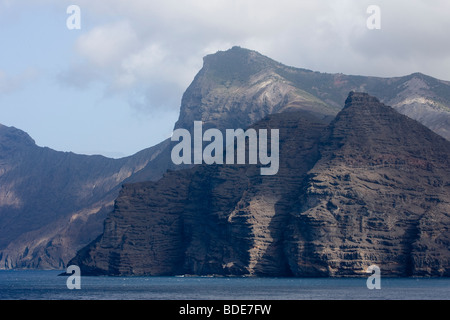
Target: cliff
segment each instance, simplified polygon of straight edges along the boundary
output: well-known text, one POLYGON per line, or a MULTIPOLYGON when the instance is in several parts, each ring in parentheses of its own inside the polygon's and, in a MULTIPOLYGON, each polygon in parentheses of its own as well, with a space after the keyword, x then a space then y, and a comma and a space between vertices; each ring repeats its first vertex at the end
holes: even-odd
MULTIPOLYGON (((12 133, 12 128, 3 127, 0 132, 0 268, 63 268, 76 252, 101 234, 105 217, 110 212, 123 184, 151 181, 158 181, 167 170, 179 170, 187 166, 173 166, 170 155, 173 145, 169 139, 130 157, 115 160, 102 157, 89 157, 56 151, 36 146, 30 137, 21 130, 21 140, 12 133)), ((384 78, 323 73, 284 65, 254 51, 236 47, 204 57, 203 66, 181 99, 180 115, 175 127, 191 130, 194 121, 202 120, 205 129, 247 128, 269 115, 296 111, 327 123, 335 118, 350 91, 363 91, 379 98, 381 102, 394 107, 397 111, 414 119, 446 138, 450 140, 450 83, 418 73, 396 78, 384 78)))
POLYGON ((450 271, 449 194, 450 165, 449 160, 450 144, 420 124, 396 112, 368 95, 351 93, 346 102, 345 107, 328 128, 328 133, 322 141, 321 158, 309 173, 295 211, 291 217, 288 229, 289 238, 299 236, 298 240, 287 245, 287 250, 294 258, 290 265, 296 274, 352 276, 362 272, 371 264, 377 264, 386 276, 448 276, 450 271))
POLYGON ((430 130, 366 94, 351 92, 344 108, 329 125, 305 111, 286 112, 269 116, 255 124, 254 128, 280 128, 280 171, 276 176, 260 176, 257 165, 196 166, 191 169, 169 172, 159 181, 124 185, 116 202, 114 211, 106 218, 103 235, 81 250, 69 263, 79 265, 84 274, 133 275, 160 275, 197 274, 279 276, 365 276, 365 268, 376 263, 386 276, 448 276, 450 272, 449 232, 450 192, 450 143, 430 130))

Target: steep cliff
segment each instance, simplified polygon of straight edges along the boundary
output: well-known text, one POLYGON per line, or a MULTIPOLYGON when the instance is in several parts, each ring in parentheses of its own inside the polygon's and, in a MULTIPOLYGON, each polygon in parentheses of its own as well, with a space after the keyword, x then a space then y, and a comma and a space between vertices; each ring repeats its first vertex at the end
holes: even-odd
MULTIPOLYGON (((177 170, 185 167, 173 165, 170 155, 173 144, 168 140, 128 158, 115 160, 102 157, 85 157, 69 153, 61 153, 45 148, 39 148, 27 137, 20 143, 15 143, 10 130, 0 130, 0 172, 0 268, 60 268, 66 266, 68 259, 78 250, 101 234, 103 219, 111 211, 122 184, 150 181, 157 181, 168 169, 177 170)), ((297 111, 326 122, 331 121, 341 109, 349 91, 364 91, 378 97, 383 103, 393 106, 397 111, 417 120, 445 138, 450 139, 450 83, 417 73, 402 77, 384 78, 322 73, 283 65, 254 51, 233 46, 230 50, 205 56, 203 66, 181 99, 180 115, 175 127, 191 130, 195 121, 203 120, 205 129, 247 128, 270 114, 297 111)))
POLYGON ((191 169, 167 173, 160 181, 125 185, 116 201, 115 208, 106 220, 103 235, 79 252, 69 263, 79 265, 84 274, 147 275, 198 274, 288 276, 355 276, 363 274, 369 265, 378 264, 385 275, 398 276, 421 275, 442 276, 450 273, 449 231, 450 193, 450 143, 422 125, 398 113, 367 94, 350 93, 344 108, 329 126, 307 112, 289 112, 268 116, 256 124, 254 128, 280 128, 280 171, 276 176, 260 176, 258 166, 250 165, 196 166, 191 169))
POLYGON ((324 275, 353 275, 364 272, 365 268, 371 264, 378 264, 385 275, 396 276, 426 275, 441 276, 450 274, 450 156, 450 143, 413 120, 398 114, 391 108, 380 103, 377 99, 364 94, 352 94, 348 97, 345 107, 331 124, 326 135, 322 141, 321 158, 310 172, 289 223, 288 239, 299 238, 287 244, 287 250, 292 257, 291 268, 295 274, 324 275))
POLYGON ((281 267, 288 272, 286 258, 278 240, 274 241, 284 229, 271 228, 275 220, 281 223, 287 217, 278 217, 281 211, 285 211, 295 197, 308 171, 318 159, 318 146, 316 142, 323 133, 326 126, 323 122, 301 112, 272 115, 259 122, 254 128, 280 128, 280 168, 277 176, 261 176, 257 165, 196 166, 192 169, 168 172, 160 181, 124 185, 113 211, 107 218, 103 235, 79 253, 70 263, 80 265, 85 274, 142 274, 165 275, 181 273, 204 274, 278 274, 281 267))

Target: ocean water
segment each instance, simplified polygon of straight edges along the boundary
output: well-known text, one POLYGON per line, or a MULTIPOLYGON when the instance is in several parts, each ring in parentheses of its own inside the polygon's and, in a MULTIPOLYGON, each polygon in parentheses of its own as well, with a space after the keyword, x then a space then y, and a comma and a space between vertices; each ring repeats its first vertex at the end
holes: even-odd
POLYGON ((185 277, 81 277, 81 289, 68 290, 66 283, 68 276, 57 276, 63 271, 9 270, 0 272, 0 300, 143 300, 370 300, 450 300, 450 278, 409 278, 405 279, 391 278, 381 278, 381 289, 369 290, 366 285, 366 278, 334 279, 322 278, 259 278, 185 277))

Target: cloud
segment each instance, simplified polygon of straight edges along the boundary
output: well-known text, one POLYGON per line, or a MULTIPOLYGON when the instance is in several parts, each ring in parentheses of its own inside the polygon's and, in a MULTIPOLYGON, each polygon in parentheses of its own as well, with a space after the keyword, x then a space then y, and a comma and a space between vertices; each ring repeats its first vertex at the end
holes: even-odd
POLYGON ((89 32, 80 36, 76 42, 75 49, 79 55, 87 59, 89 63, 98 68, 107 68, 114 64, 120 63, 121 60, 128 54, 138 48, 139 44, 139 40, 135 32, 128 21, 119 21, 121 22, 95 27, 89 32))
POLYGON ((448 64, 450 57, 450 44, 447 40, 446 32, 450 27, 450 23, 447 14, 450 10, 450 4, 437 0, 433 4, 422 0, 400 1, 377 1, 382 10, 382 30, 368 30, 366 26, 367 8, 373 1, 347 0, 338 1, 240 0, 195 0, 135 1, 103 0, 93 1, 79 0, 78 4, 84 14, 89 15, 90 22, 98 20, 98 25, 84 31, 76 41, 75 50, 80 60, 62 73, 61 79, 73 85, 83 86, 95 81, 104 82, 107 94, 123 95, 142 110, 174 104, 174 94, 178 99, 201 67, 202 56, 237 45, 256 50, 286 64, 313 69, 319 71, 385 76, 401 75, 421 71, 440 78, 450 79, 450 72, 442 69, 442 63, 448 64), (162 93, 167 94, 168 98, 164 98, 162 93))
POLYGON ((0 94, 8 94, 17 91, 21 89, 29 83, 36 79, 40 73, 34 68, 28 68, 17 75, 12 75, 8 74, 0 69, 0 94))

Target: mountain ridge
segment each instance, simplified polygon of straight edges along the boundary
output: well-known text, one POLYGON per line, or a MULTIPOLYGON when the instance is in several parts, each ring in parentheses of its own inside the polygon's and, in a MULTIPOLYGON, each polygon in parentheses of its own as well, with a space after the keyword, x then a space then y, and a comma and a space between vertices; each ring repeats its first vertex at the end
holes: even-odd
MULTIPOLYGON (((203 121, 205 129, 247 128, 271 114, 280 113, 304 112, 327 123, 331 121, 341 109, 349 91, 363 91, 378 97, 380 101, 419 121, 450 140, 450 83, 417 73, 402 77, 383 78, 324 73, 284 65, 254 51, 238 47, 205 56, 203 66, 183 95, 180 107, 180 116, 174 127, 192 130, 193 121, 203 121)), ((55 166, 52 158, 57 154, 48 149, 44 152, 34 153, 17 153, 17 158, 12 159, 12 153, 5 149, 0 150, 0 177, 3 184, 3 197, 0 203, 0 216, 8 216, 8 223, 18 228, 22 224, 22 232, 10 237, 6 231, 0 250, 0 268, 59 268, 67 263, 69 256, 100 234, 104 217, 113 207, 114 199, 118 196, 121 184, 159 180, 167 170, 177 170, 181 168, 172 164, 170 153, 174 143, 167 139, 159 144, 127 158, 128 163, 121 172, 117 165, 118 172, 113 170, 107 179, 112 187, 94 195, 92 191, 93 182, 88 179, 70 192, 70 188, 64 189, 63 182, 69 185, 78 179, 75 168, 82 168, 80 158, 67 152, 64 162, 72 176, 60 172, 63 167, 55 166), (20 202, 29 203, 28 207, 32 208, 34 203, 53 212, 53 219, 42 220, 35 224, 31 209, 22 216, 23 212, 10 208, 20 202), (34 189, 41 189, 43 195, 34 197, 37 193, 24 192, 21 197, 17 197, 17 184, 29 175, 27 171, 33 172, 34 176, 29 185, 39 185, 34 189), (51 175, 61 176, 60 189, 44 183, 51 175), (13 174, 5 175, 12 163, 22 162, 27 164, 13 174), (92 200, 73 201, 74 196, 89 190, 92 200), (66 200, 71 198, 75 205, 76 211, 66 200), (44 169, 34 171, 36 162, 44 169), (50 253, 48 248, 59 248, 50 253), (89 231, 74 231, 78 228, 89 231), (74 221, 80 226, 74 228, 74 221)), ((105 169, 105 165, 97 164, 101 171, 105 169)), ((86 165, 86 173, 94 168, 86 165)), ((124 159, 115 159, 121 163, 126 163, 124 159)), ((106 158, 101 158, 106 163, 111 162, 106 158)), ((0 141, 6 137, 0 134, 0 141)))
POLYGON ((389 78, 325 73, 283 65, 255 51, 233 46, 230 50, 217 52, 204 58, 204 65, 184 94, 180 110, 180 116, 174 128, 190 129, 194 120, 204 120, 206 127, 220 128, 246 127, 261 119, 264 115, 289 110, 306 110, 330 118, 337 114, 350 91, 363 91, 379 98, 381 102, 391 105, 399 112, 419 121, 447 139, 450 139, 450 82, 436 79, 417 72, 406 76, 389 78), (238 110, 244 113, 244 117, 237 120, 233 113, 238 110), (251 107, 258 104, 257 110, 251 107), (235 101, 230 97, 236 96, 235 101))
POLYGON ((72 252, 66 248, 50 249, 61 253, 54 255, 44 253, 57 242, 64 242, 67 233, 62 231, 75 226, 82 221, 92 223, 96 227, 80 227, 92 230, 83 235, 70 235, 84 243, 91 241, 92 232, 97 233, 101 231, 102 221, 106 214, 103 207, 112 208, 113 201, 123 180, 144 167, 154 152, 151 148, 142 151, 134 156, 121 159, 111 159, 98 155, 94 156, 78 155, 71 152, 59 152, 46 147, 38 147, 30 136, 22 131, 13 127, 0 126, 0 265, 4 268, 36 267, 49 268, 65 266, 61 260, 61 254, 66 260, 72 252), (61 231, 58 235, 54 233, 57 229, 61 231), (65 221, 63 226, 57 221, 65 221), (61 239, 52 238, 49 234, 61 239), (98 217, 94 216, 98 212, 98 217))

